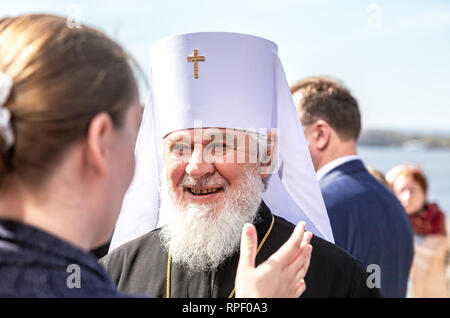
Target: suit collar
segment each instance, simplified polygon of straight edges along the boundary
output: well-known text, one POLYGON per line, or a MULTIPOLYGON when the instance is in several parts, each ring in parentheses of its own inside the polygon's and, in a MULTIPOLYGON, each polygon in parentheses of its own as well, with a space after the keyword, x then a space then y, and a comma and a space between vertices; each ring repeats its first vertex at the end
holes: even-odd
POLYGON ((356 160, 360 160, 360 157, 357 155, 350 155, 346 156, 343 156, 334 160, 329 162, 317 171, 316 176, 318 181, 319 181, 326 175, 331 171, 340 166, 350 161, 356 160))
POLYGON ((347 174, 349 174, 358 172, 366 170, 366 168, 361 159, 357 158, 346 162, 342 164, 337 166, 330 170, 323 176, 321 180, 322 180, 328 176, 335 172, 341 172, 347 174))

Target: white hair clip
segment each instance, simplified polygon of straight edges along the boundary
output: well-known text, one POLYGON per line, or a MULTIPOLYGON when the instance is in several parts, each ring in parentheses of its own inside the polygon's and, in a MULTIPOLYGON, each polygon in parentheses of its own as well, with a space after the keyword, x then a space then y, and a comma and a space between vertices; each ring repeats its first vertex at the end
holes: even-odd
POLYGON ((4 106, 10 94, 13 84, 12 78, 8 75, 0 71, 0 135, 5 141, 5 146, 3 150, 5 152, 13 145, 15 141, 15 137, 11 125, 11 114, 9 109, 4 106))

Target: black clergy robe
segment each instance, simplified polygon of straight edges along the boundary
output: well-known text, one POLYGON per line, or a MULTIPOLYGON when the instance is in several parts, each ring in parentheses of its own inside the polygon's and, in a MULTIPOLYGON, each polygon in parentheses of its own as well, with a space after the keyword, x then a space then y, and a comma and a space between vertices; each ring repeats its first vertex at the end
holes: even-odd
MULTIPOLYGON (((100 261, 115 283, 120 291, 126 294, 148 295, 154 297, 166 297, 168 254, 161 244, 159 236, 159 228, 119 247, 104 257, 100 261)), ((313 248, 309 270, 305 278, 307 288, 301 297, 380 297, 379 290, 375 288, 371 289, 367 287, 366 282, 368 274, 362 264, 341 248, 313 235, 311 242, 313 248)), ((201 272, 191 272, 180 265, 171 263, 170 297, 193 298, 227 298, 233 290, 239 256, 238 251, 214 270, 201 272)), ((256 258, 257 265, 269 258, 280 246, 286 242, 294 230, 295 226, 282 218, 276 216, 273 228, 256 258)), ((258 242, 260 242, 269 228, 272 220, 272 214, 268 207, 262 202, 258 211, 259 221, 255 223, 258 235, 258 242)))

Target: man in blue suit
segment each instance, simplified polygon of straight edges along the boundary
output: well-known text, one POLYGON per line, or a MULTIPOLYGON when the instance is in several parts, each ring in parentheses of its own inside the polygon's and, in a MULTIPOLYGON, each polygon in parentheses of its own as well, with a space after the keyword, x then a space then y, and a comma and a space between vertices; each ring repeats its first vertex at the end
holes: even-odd
POLYGON ((379 282, 373 282, 381 291, 383 297, 405 297, 409 273, 413 257, 413 238, 410 224, 404 209, 396 198, 388 189, 369 174, 357 152, 356 144, 361 128, 361 120, 357 101, 341 83, 331 78, 319 77, 312 77, 300 81, 293 85, 291 89, 303 127, 328 213, 336 245, 341 247, 366 264, 368 272, 375 273, 379 268, 379 282))

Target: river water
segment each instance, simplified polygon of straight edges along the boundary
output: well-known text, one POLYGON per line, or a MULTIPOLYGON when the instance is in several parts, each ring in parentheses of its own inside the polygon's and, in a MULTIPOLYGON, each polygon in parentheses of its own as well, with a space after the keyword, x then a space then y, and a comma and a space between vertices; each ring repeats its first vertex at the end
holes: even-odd
POLYGON ((392 147, 376 147, 358 146, 358 152, 365 164, 374 168, 384 173, 386 173, 393 167, 399 164, 410 163, 420 165, 426 174, 428 182, 428 198, 430 202, 437 202, 445 214, 450 218, 450 150, 446 149, 415 149, 392 147))

